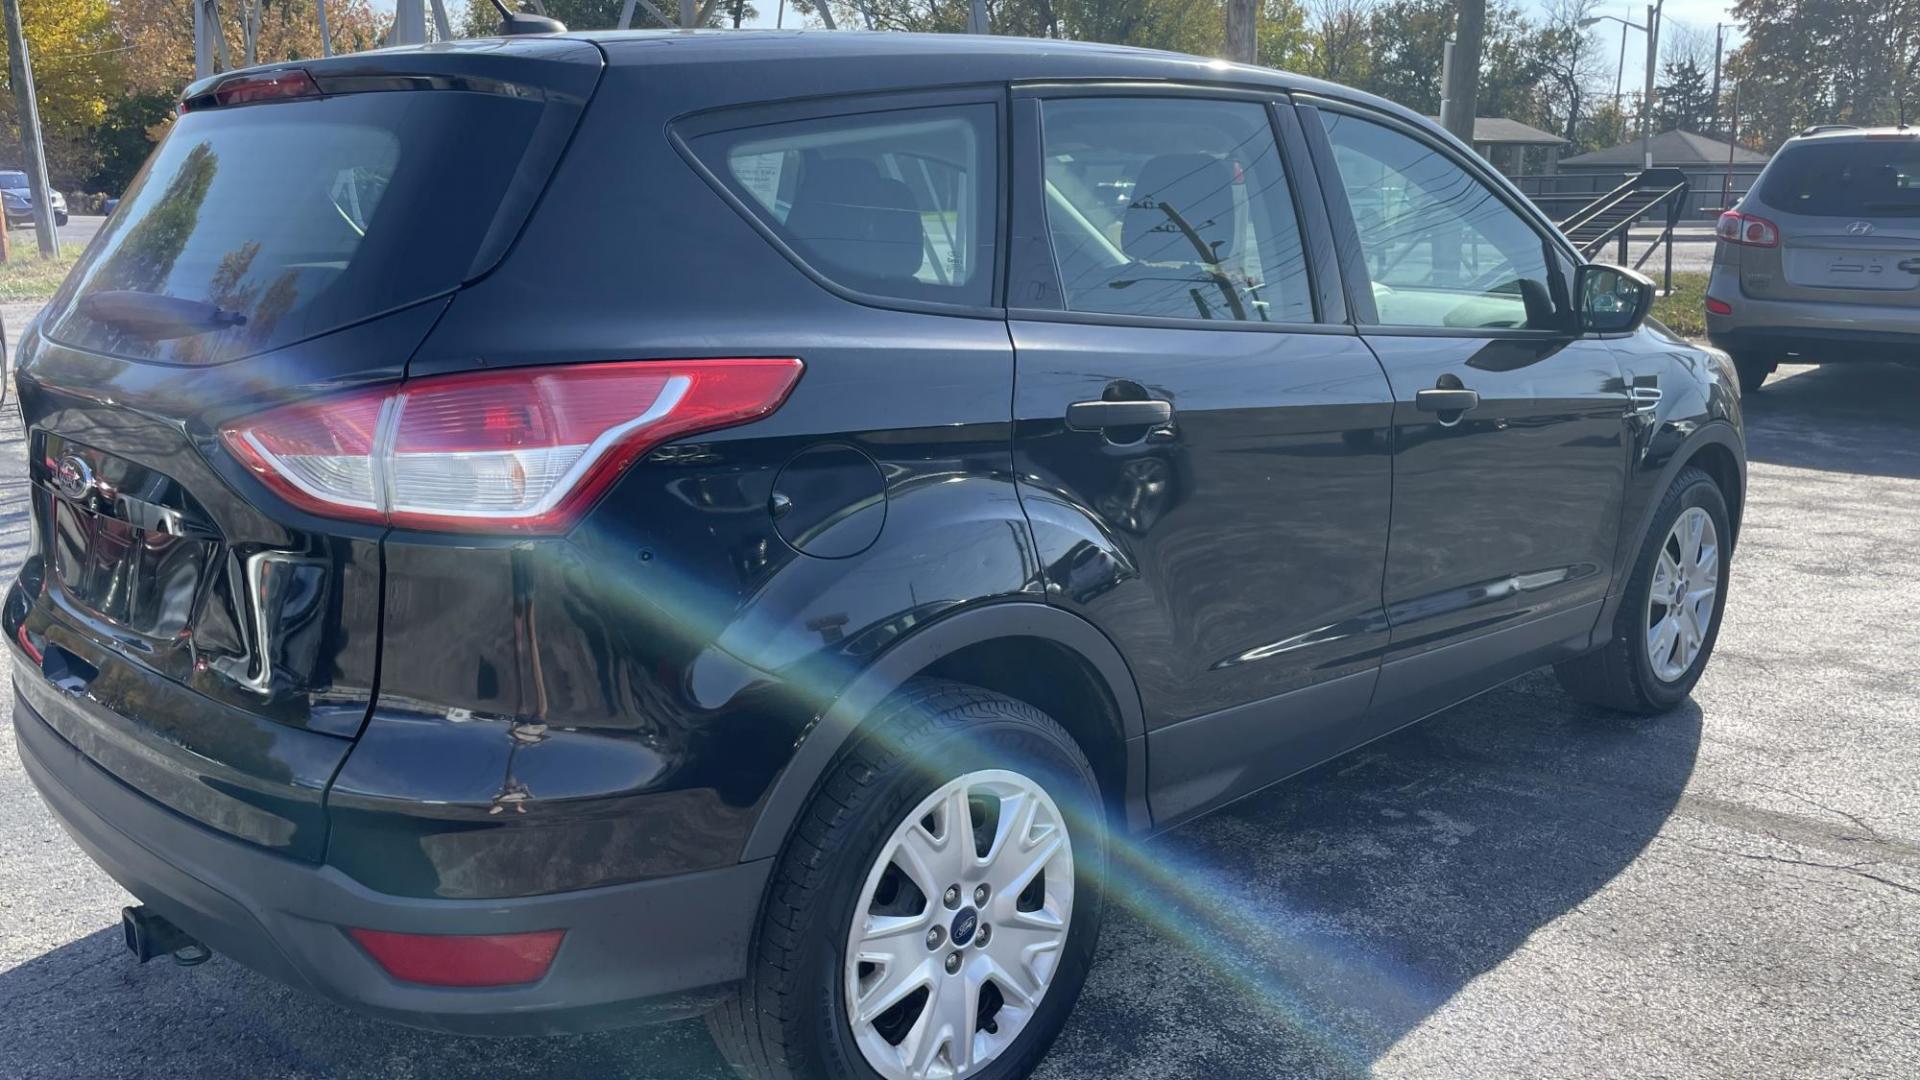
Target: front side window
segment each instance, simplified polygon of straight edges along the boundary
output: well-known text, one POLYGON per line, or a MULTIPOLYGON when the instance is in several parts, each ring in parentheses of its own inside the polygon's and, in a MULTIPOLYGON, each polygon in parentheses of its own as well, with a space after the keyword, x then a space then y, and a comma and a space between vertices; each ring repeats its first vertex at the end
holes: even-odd
POLYGON ((711 134, 692 140, 693 152, 816 273, 845 288, 894 298, 982 306, 992 303, 997 166, 994 107, 980 104, 810 119, 711 134))
POLYGON ((1478 329, 1513 328, 1552 329, 1563 325, 1553 303, 1544 242, 1540 234, 1488 187, 1438 148, 1385 125, 1334 112, 1320 112, 1356 228, 1381 325, 1478 329))
POLYGON ((1067 310, 1165 318, 1287 323, 1313 322, 1314 316, 1298 221, 1265 106, 1254 102, 1169 98, 1100 97, 1046 101, 1043 106, 1044 195, 1048 225, 1067 310))

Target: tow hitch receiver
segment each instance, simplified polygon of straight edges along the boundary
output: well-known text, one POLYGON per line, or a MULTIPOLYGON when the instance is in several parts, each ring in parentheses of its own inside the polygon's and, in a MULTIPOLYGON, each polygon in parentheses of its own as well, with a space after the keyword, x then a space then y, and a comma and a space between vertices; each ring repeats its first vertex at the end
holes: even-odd
POLYGON ((160 915, 142 906, 122 908, 123 937, 127 948, 141 964, 160 956, 171 956, 180 966, 193 966, 204 962, 211 957, 211 951, 203 944, 160 915))

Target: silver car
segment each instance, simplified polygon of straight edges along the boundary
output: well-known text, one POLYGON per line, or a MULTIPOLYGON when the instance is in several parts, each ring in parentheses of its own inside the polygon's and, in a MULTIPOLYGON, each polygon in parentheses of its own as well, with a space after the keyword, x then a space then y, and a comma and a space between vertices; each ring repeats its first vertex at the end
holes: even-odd
POLYGON ((1743 391, 1754 392, 1784 359, 1803 364, 1850 360, 1920 360, 1920 129, 1828 128, 1787 141, 1737 206, 1719 218, 1717 249, 1705 303, 1709 339, 1734 357, 1743 391))

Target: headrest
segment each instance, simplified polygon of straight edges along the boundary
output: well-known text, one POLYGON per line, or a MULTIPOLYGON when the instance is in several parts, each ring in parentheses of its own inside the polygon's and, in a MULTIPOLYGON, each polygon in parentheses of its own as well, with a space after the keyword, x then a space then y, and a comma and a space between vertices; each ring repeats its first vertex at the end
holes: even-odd
POLYGON ((923 229, 910 189, 903 182, 881 176, 873 161, 855 158, 808 158, 784 226, 808 256, 824 264, 822 268, 857 285, 863 280, 898 280, 912 277, 923 264, 923 229))
POLYGON ((1122 223, 1122 246, 1127 255, 1137 260, 1160 262, 1205 262, 1222 260, 1232 252, 1235 236, 1234 163, 1202 153, 1160 155, 1147 160, 1137 178, 1122 223), (1193 235, 1210 251, 1210 257, 1195 246, 1193 235), (1179 226, 1184 223, 1192 234, 1179 226))

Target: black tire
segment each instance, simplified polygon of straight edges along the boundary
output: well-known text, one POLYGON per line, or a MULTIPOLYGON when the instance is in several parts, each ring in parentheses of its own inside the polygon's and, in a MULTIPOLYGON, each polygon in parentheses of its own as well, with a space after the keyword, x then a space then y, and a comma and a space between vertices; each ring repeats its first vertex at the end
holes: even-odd
POLYGON ((69 222, 69 216, 67 212, 57 212, 55 216, 55 222, 56 226, 66 226, 69 222))
POLYGON ((1014 1080, 1029 1074, 1061 1030, 1080 993, 1094 952, 1101 916, 1100 883, 1105 871, 1106 822, 1093 769, 1071 735, 1039 710, 995 693, 942 680, 914 680, 887 701, 867 723, 867 735, 843 752, 804 811, 776 866, 740 993, 708 1014, 708 1024, 718 1046, 737 1071, 756 1080, 802 1080, 877 1077, 855 1043, 842 985, 846 938, 870 868, 904 816, 947 781, 981 768, 1013 769, 1041 783, 1068 819, 1075 869, 1073 912, 1066 945, 1041 1004, 1018 1038, 987 1066, 968 1075, 986 1080, 1014 1080))
POLYGON ((1778 369, 1778 361, 1747 356, 1736 356, 1734 362, 1740 388, 1743 394, 1753 394, 1759 392, 1768 376, 1778 369))
POLYGON ((1702 470, 1691 467, 1684 469, 1669 488, 1641 544, 1614 623, 1611 640, 1602 649, 1556 666, 1555 671, 1568 694, 1585 703, 1625 713, 1645 715, 1663 712, 1680 704, 1693 689, 1711 656, 1721 625, 1728 591, 1732 535, 1725 498, 1715 481, 1702 470), (1691 506, 1706 511, 1717 535, 1720 555, 1718 587, 1711 621, 1697 656, 1679 678, 1668 682, 1655 675, 1647 644, 1648 599, 1659 553, 1676 521, 1691 506))

